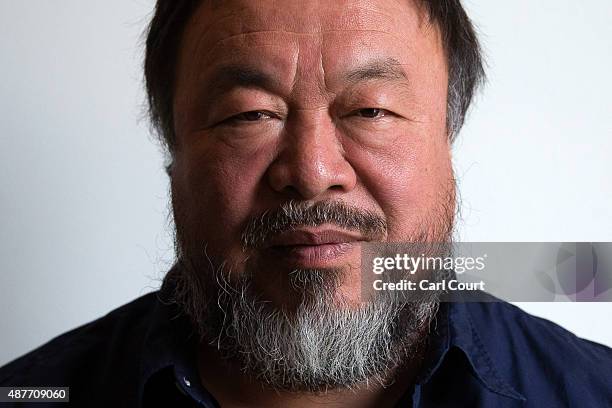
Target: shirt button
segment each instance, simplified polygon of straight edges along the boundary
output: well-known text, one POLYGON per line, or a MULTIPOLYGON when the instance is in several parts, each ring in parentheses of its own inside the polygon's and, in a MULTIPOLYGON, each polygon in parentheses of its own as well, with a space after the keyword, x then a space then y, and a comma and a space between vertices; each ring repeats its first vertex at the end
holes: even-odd
POLYGON ((183 381, 184 383, 187 387, 191 387, 191 382, 185 377, 183 377, 183 381))

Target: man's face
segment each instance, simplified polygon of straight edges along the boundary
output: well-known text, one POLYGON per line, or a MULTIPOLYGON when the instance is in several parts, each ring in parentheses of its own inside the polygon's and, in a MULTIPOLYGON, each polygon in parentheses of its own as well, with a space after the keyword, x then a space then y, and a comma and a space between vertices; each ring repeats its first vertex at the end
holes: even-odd
POLYGON ((424 11, 408 0, 357 1, 237 0, 219 3, 204 1, 188 23, 181 44, 174 103, 176 146, 171 177, 175 219, 181 245, 198 261, 224 262, 234 278, 250 270, 257 293, 277 306, 290 305, 294 299, 287 278, 291 271, 313 269, 342 271, 337 295, 352 304, 360 300, 359 241, 406 241, 412 239, 446 240, 454 206, 454 185, 446 130, 447 66, 439 31, 429 23, 424 11), (355 215, 367 215, 384 223, 385 229, 348 228, 346 224, 330 221, 272 229, 255 246, 243 243, 246 228, 255 226, 265 212, 274 212, 289 202, 303 206, 325 203, 345 205, 355 215))

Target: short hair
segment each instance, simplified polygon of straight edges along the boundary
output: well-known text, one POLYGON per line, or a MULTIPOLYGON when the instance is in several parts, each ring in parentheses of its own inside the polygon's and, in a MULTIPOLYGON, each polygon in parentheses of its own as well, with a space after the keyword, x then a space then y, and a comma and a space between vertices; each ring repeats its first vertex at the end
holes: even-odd
MULTIPOLYGON (((157 0, 155 12, 146 32, 146 44, 144 66, 144 72, 149 116, 152 126, 159 136, 161 141, 172 155, 175 147, 175 137, 173 111, 173 102, 178 51, 186 24, 202 0, 157 0)), ((437 25, 441 32, 447 60, 449 83, 448 83, 446 128, 451 144, 462 127, 476 90, 485 80, 483 58, 475 29, 463 7, 460 0, 418 0, 425 6, 430 22, 437 25)))

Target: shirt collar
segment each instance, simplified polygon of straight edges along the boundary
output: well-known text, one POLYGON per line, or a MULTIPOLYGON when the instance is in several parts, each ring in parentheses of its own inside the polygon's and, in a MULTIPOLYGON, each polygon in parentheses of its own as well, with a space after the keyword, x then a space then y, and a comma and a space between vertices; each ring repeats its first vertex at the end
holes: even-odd
POLYGON ((197 369, 196 356, 198 337, 189 320, 170 299, 172 290, 166 279, 161 289, 157 293, 146 335, 141 356, 138 395, 138 402, 142 403, 147 383, 151 378, 165 369, 172 368, 176 385, 179 390, 205 406, 214 406, 213 399, 202 387, 197 369))
POLYGON ((522 401, 527 400, 501 373, 491 355, 487 350, 475 325, 466 303, 458 301, 443 301, 432 325, 428 355, 425 362, 424 369, 417 378, 417 383, 422 385, 428 382, 442 364, 449 350, 458 349, 464 354, 479 382, 490 391, 502 396, 522 401))

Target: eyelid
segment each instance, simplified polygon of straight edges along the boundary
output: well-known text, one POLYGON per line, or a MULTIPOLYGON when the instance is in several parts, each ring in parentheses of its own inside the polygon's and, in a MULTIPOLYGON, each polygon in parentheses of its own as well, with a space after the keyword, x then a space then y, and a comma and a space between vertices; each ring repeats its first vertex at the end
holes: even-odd
POLYGON ((231 116, 230 119, 233 118, 237 118, 243 115, 245 115, 251 113, 261 113, 261 114, 269 117, 273 117, 274 116, 270 113, 264 110, 248 110, 250 111, 245 111, 231 116))
POLYGON ((379 110, 381 114, 382 115, 372 118, 365 117, 363 118, 370 119, 374 119, 381 118, 387 116, 398 116, 397 114, 390 110, 384 108, 372 106, 367 106, 369 107, 362 107, 355 109, 351 110, 346 116, 354 116, 363 117, 359 115, 360 111, 372 109, 373 110, 379 110))
POLYGON ((242 123, 246 124, 251 123, 257 123, 263 120, 274 119, 281 119, 280 115, 271 111, 263 109, 253 109, 255 110, 250 110, 237 113, 228 117, 217 123, 217 125, 231 124, 242 123), (256 113, 254 112, 261 113, 267 117, 256 120, 251 121, 238 118, 240 116, 249 113, 256 113))

